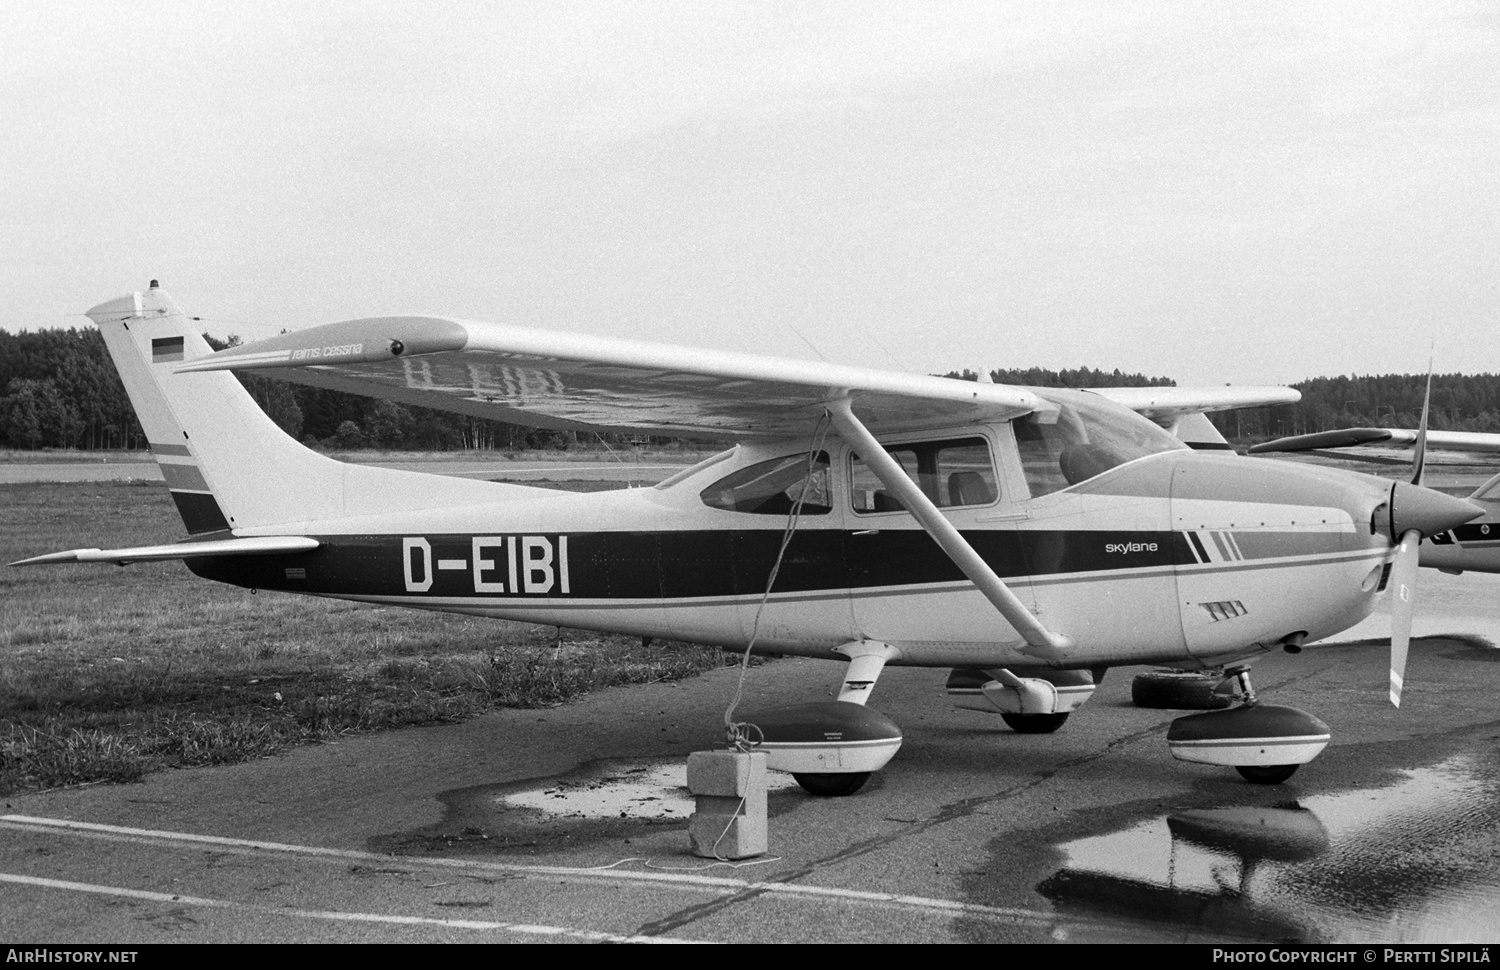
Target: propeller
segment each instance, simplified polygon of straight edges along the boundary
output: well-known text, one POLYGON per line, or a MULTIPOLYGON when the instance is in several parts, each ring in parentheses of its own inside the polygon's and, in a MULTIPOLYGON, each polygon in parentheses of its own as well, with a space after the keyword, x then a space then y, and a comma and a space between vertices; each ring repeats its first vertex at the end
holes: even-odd
POLYGON ((1421 536, 1417 530, 1410 530, 1402 536, 1398 545, 1391 578, 1392 609, 1390 677, 1390 702, 1399 709, 1412 625, 1419 554, 1418 547, 1421 536))
MULTIPOLYGON (((1399 709, 1412 628, 1422 531, 1417 528, 1410 528, 1400 534, 1391 575, 1392 612, 1390 676, 1389 698, 1393 705, 1399 709)), ((1424 402, 1414 450, 1412 486, 1422 487, 1425 471, 1425 455, 1432 376, 1432 358, 1430 354, 1424 402)), ((1397 534, 1395 528, 1398 485, 1393 487, 1391 507, 1392 513, 1393 537, 1397 534)))
POLYGON ((1433 363, 1430 355, 1429 367, 1424 394, 1424 401, 1413 458, 1413 476, 1411 484, 1422 486, 1425 472, 1425 452, 1428 426, 1433 363))

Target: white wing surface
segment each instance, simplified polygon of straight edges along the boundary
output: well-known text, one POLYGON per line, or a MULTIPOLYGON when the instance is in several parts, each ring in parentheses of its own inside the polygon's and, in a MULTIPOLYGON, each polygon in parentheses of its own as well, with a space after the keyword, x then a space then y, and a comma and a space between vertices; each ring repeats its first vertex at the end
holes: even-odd
MULTIPOLYGON (((1387 449, 1411 449, 1416 443, 1419 433, 1413 429, 1355 428, 1286 437, 1258 444, 1249 449, 1250 453, 1295 452, 1322 451, 1332 449, 1365 447, 1387 449)), ((1500 453, 1500 434, 1428 430, 1426 443, 1429 449, 1476 453, 1500 453)))
POLYGON ((1301 393, 1289 386, 1224 386, 1096 388, 1092 391, 1136 412, 1164 426, 1168 426, 1182 417, 1193 414, 1242 408, 1297 403, 1301 393))
POLYGON ((1300 392, 1285 386, 1243 386, 1224 385, 1196 387, 1155 387, 1095 388, 1093 392, 1137 412, 1170 432, 1194 449, 1232 450, 1232 446, 1205 416, 1207 412, 1294 403, 1300 400, 1300 392))
POLYGON ((178 366, 177 372, 236 370, 332 389, 527 425, 568 429, 625 430, 716 438, 799 435, 811 429, 823 414, 825 400, 848 393, 862 420, 874 430, 887 431, 1008 419, 1035 410, 1042 403, 1031 391, 1009 386, 512 326, 415 315, 355 320, 306 329, 229 349, 178 366))

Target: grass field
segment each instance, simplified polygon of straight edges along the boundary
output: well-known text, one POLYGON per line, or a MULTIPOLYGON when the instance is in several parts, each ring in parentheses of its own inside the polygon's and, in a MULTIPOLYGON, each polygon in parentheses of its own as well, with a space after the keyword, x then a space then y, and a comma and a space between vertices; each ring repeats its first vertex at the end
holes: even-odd
MULTIPOLYGON (((576 632, 505 622, 244 590, 201 580, 175 561, 118 567, 74 565, 0 569, 0 794, 104 781, 129 781, 160 768, 232 762, 350 733, 457 720, 497 706, 548 706, 603 686, 684 678, 735 659, 702 647, 576 632)), ((172 541, 186 534, 166 491, 159 483, 0 485, 0 563, 67 548, 128 546, 172 541)))

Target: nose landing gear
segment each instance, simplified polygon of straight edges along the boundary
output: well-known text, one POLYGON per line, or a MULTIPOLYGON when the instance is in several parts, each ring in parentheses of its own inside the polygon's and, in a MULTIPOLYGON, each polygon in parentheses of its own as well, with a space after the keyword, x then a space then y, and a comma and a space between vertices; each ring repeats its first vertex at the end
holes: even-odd
POLYGON ((1290 778, 1299 766, 1312 760, 1325 748, 1331 737, 1329 726, 1312 715, 1295 708, 1259 703, 1252 686, 1248 666, 1239 666, 1225 670, 1243 699, 1241 705, 1226 710, 1212 711, 1180 717, 1173 721, 1166 738, 1173 757, 1185 761, 1234 767, 1246 780, 1256 784, 1278 784, 1290 778))

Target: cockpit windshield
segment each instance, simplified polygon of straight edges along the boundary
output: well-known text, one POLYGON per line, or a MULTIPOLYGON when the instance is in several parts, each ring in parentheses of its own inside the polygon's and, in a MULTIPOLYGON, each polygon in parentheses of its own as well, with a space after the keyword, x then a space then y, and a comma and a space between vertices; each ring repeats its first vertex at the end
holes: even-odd
POLYGON ((1042 496, 1079 483, 1107 470, 1144 456, 1186 448, 1179 439, 1136 413, 1090 393, 1070 390, 1029 388, 1049 405, 1013 421, 1012 425, 1032 497, 1042 496))

